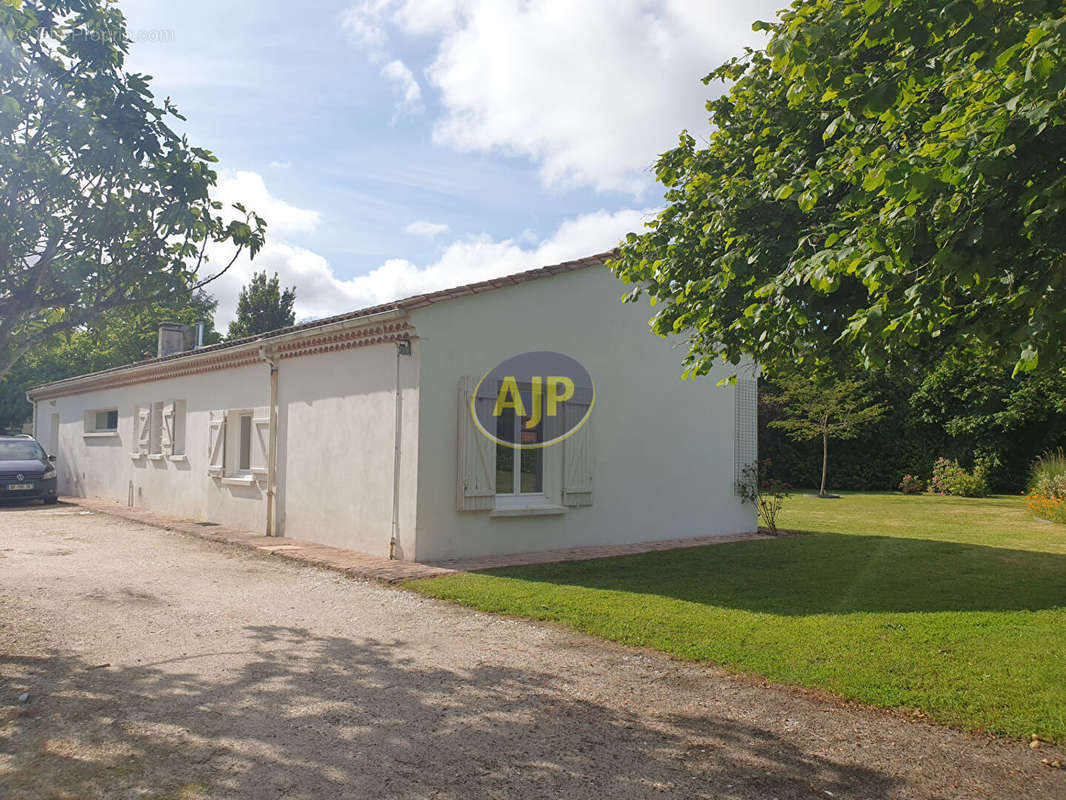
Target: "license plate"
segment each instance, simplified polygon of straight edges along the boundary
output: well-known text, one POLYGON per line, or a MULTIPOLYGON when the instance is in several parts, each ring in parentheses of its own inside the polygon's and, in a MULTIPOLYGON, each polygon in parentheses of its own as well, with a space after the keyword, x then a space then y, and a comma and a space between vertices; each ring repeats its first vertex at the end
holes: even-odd
POLYGON ((7 489, 11 491, 26 490, 31 490, 35 487, 33 483, 24 483, 20 484, 8 484, 7 489))

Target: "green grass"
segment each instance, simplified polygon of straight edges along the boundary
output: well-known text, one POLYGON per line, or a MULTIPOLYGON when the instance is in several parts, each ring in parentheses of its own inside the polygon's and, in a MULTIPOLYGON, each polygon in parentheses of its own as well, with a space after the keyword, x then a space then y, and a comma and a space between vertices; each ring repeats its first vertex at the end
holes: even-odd
POLYGON ((826 690, 873 705, 919 709, 937 722, 1017 737, 1033 734, 1066 742, 1066 527, 1033 521, 1021 498, 999 497, 980 499, 852 493, 836 501, 792 497, 782 512, 781 528, 805 531, 804 535, 564 564, 512 568, 408 582, 409 589, 493 612, 555 621, 598 636, 687 658, 715 662, 733 671, 756 674, 778 682, 826 690))

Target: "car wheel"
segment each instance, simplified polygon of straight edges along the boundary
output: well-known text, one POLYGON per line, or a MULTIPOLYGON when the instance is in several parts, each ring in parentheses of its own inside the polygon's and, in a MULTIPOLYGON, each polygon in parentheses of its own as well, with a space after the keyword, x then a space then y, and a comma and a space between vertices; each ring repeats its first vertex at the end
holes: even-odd
POLYGON ((43 499, 44 505, 55 505, 58 501, 58 497, 48 497, 43 499))

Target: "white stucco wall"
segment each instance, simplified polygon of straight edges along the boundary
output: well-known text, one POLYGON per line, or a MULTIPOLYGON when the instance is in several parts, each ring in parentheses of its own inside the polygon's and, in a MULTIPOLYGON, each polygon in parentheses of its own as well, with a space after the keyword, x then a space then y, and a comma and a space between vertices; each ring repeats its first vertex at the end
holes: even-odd
MULTIPOLYGON (((394 342, 280 361, 279 404, 279 429, 284 432, 278 449, 280 534, 387 557, 392 526, 397 348, 394 342)), ((400 516, 398 557, 413 558, 414 544, 418 433, 418 347, 410 356, 399 356, 403 416, 400 481, 400 516)))
POLYGON ((56 461, 61 495, 103 498, 127 504, 132 481, 134 506, 172 515, 260 531, 265 526, 265 506, 262 487, 227 486, 207 475, 209 414, 211 410, 267 406, 269 398, 269 373, 264 363, 235 368, 37 401, 38 438, 47 443, 51 414, 60 414, 60 440, 56 461), (186 432, 186 461, 132 459, 129 454, 136 449, 135 416, 136 406, 178 399, 187 401, 186 432), (119 414, 118 437, 84 437, 84 411, 117 407, 119 414))
MULTIPOLYGON (((421 381, 417 559, 428 560, 754 531, 755 511, 733 495, 734 388, 714 385, 727 371, 688 381, 681 380, 682 341, 665 341, 648 331, 649 307, 645 304, 622 305, 619 300, 626 288, 605 269, 595 267, 437 304, 411 313, 421 341, 421 381), (591 507, 571 508, 562 516, 492 518, 488 512, 456 511, 457 381, 464 375, 480 377, 508 357, 533 350, 554 350, 579 360, 592 375, 598 393, 592 418, 594 500, 591 507)), ((546 474, 557 476, 562 457, 557 446, 546 451, 546 474)), ((558 479, 548 479, 548 493, 558 493, 558 479)))
MULTIPOLYGON (((259 532, 266 531, 266 479, 250 485, 233 485, 208 474, 210 411, 268 407, 269 403, 269 369, 262 362, 252 365, 38 401, 38 439, 58 457, 59 491, 65 495, 102 498, 127 504, 132 481, 134 506, 184 518, 233 526, 259 532), (186 400, 186 461, 129 457, 136 448, 135 416, 137 405, 186 400), (118 436, 84 437, 85 411, 110 408, 119 409, 118 436), (51 420, 54 413, 60 414, 59 448, 51 446, 51 420)), ((388 556, 392 528, 397 346, 392 342, 280 360, 278 382, 277 532, 281 535, 388 556)), ((399 358, 403 421, 398 557, 412 557, 414 544, 418 433, 418 348, 412 355, 399 358)))

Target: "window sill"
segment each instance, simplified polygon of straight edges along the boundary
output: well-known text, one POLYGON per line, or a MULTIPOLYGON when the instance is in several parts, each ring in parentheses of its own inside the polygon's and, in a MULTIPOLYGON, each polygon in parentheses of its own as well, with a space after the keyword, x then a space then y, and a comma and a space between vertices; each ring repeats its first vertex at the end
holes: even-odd
POLYGON ((165 458, 163 454, 148 454, 147 457, 150 460, 157 461, 161 461, 165 458))
POLYGON ((501 518, 535 516, 563 515, 567 513, 569 509, 564 506, 540 504, 533 504, 524 506, 511 506, 499 507, 489 513, 490 518, 501 518))
POLYGON ((187 456, 183 454, 179 455, 175 455, 167 456, 167 460, 174 462, 187 462, 187 456))
POLYGON ((82 434, 84 438, 117 438, 119 434, 117 431, 89 431, 82 434))
POLYGON ((254 476, 226 476, 228 477, 223 477, 221 481, 223 485, 234 486, 254 486, 257 482, 254 476))

